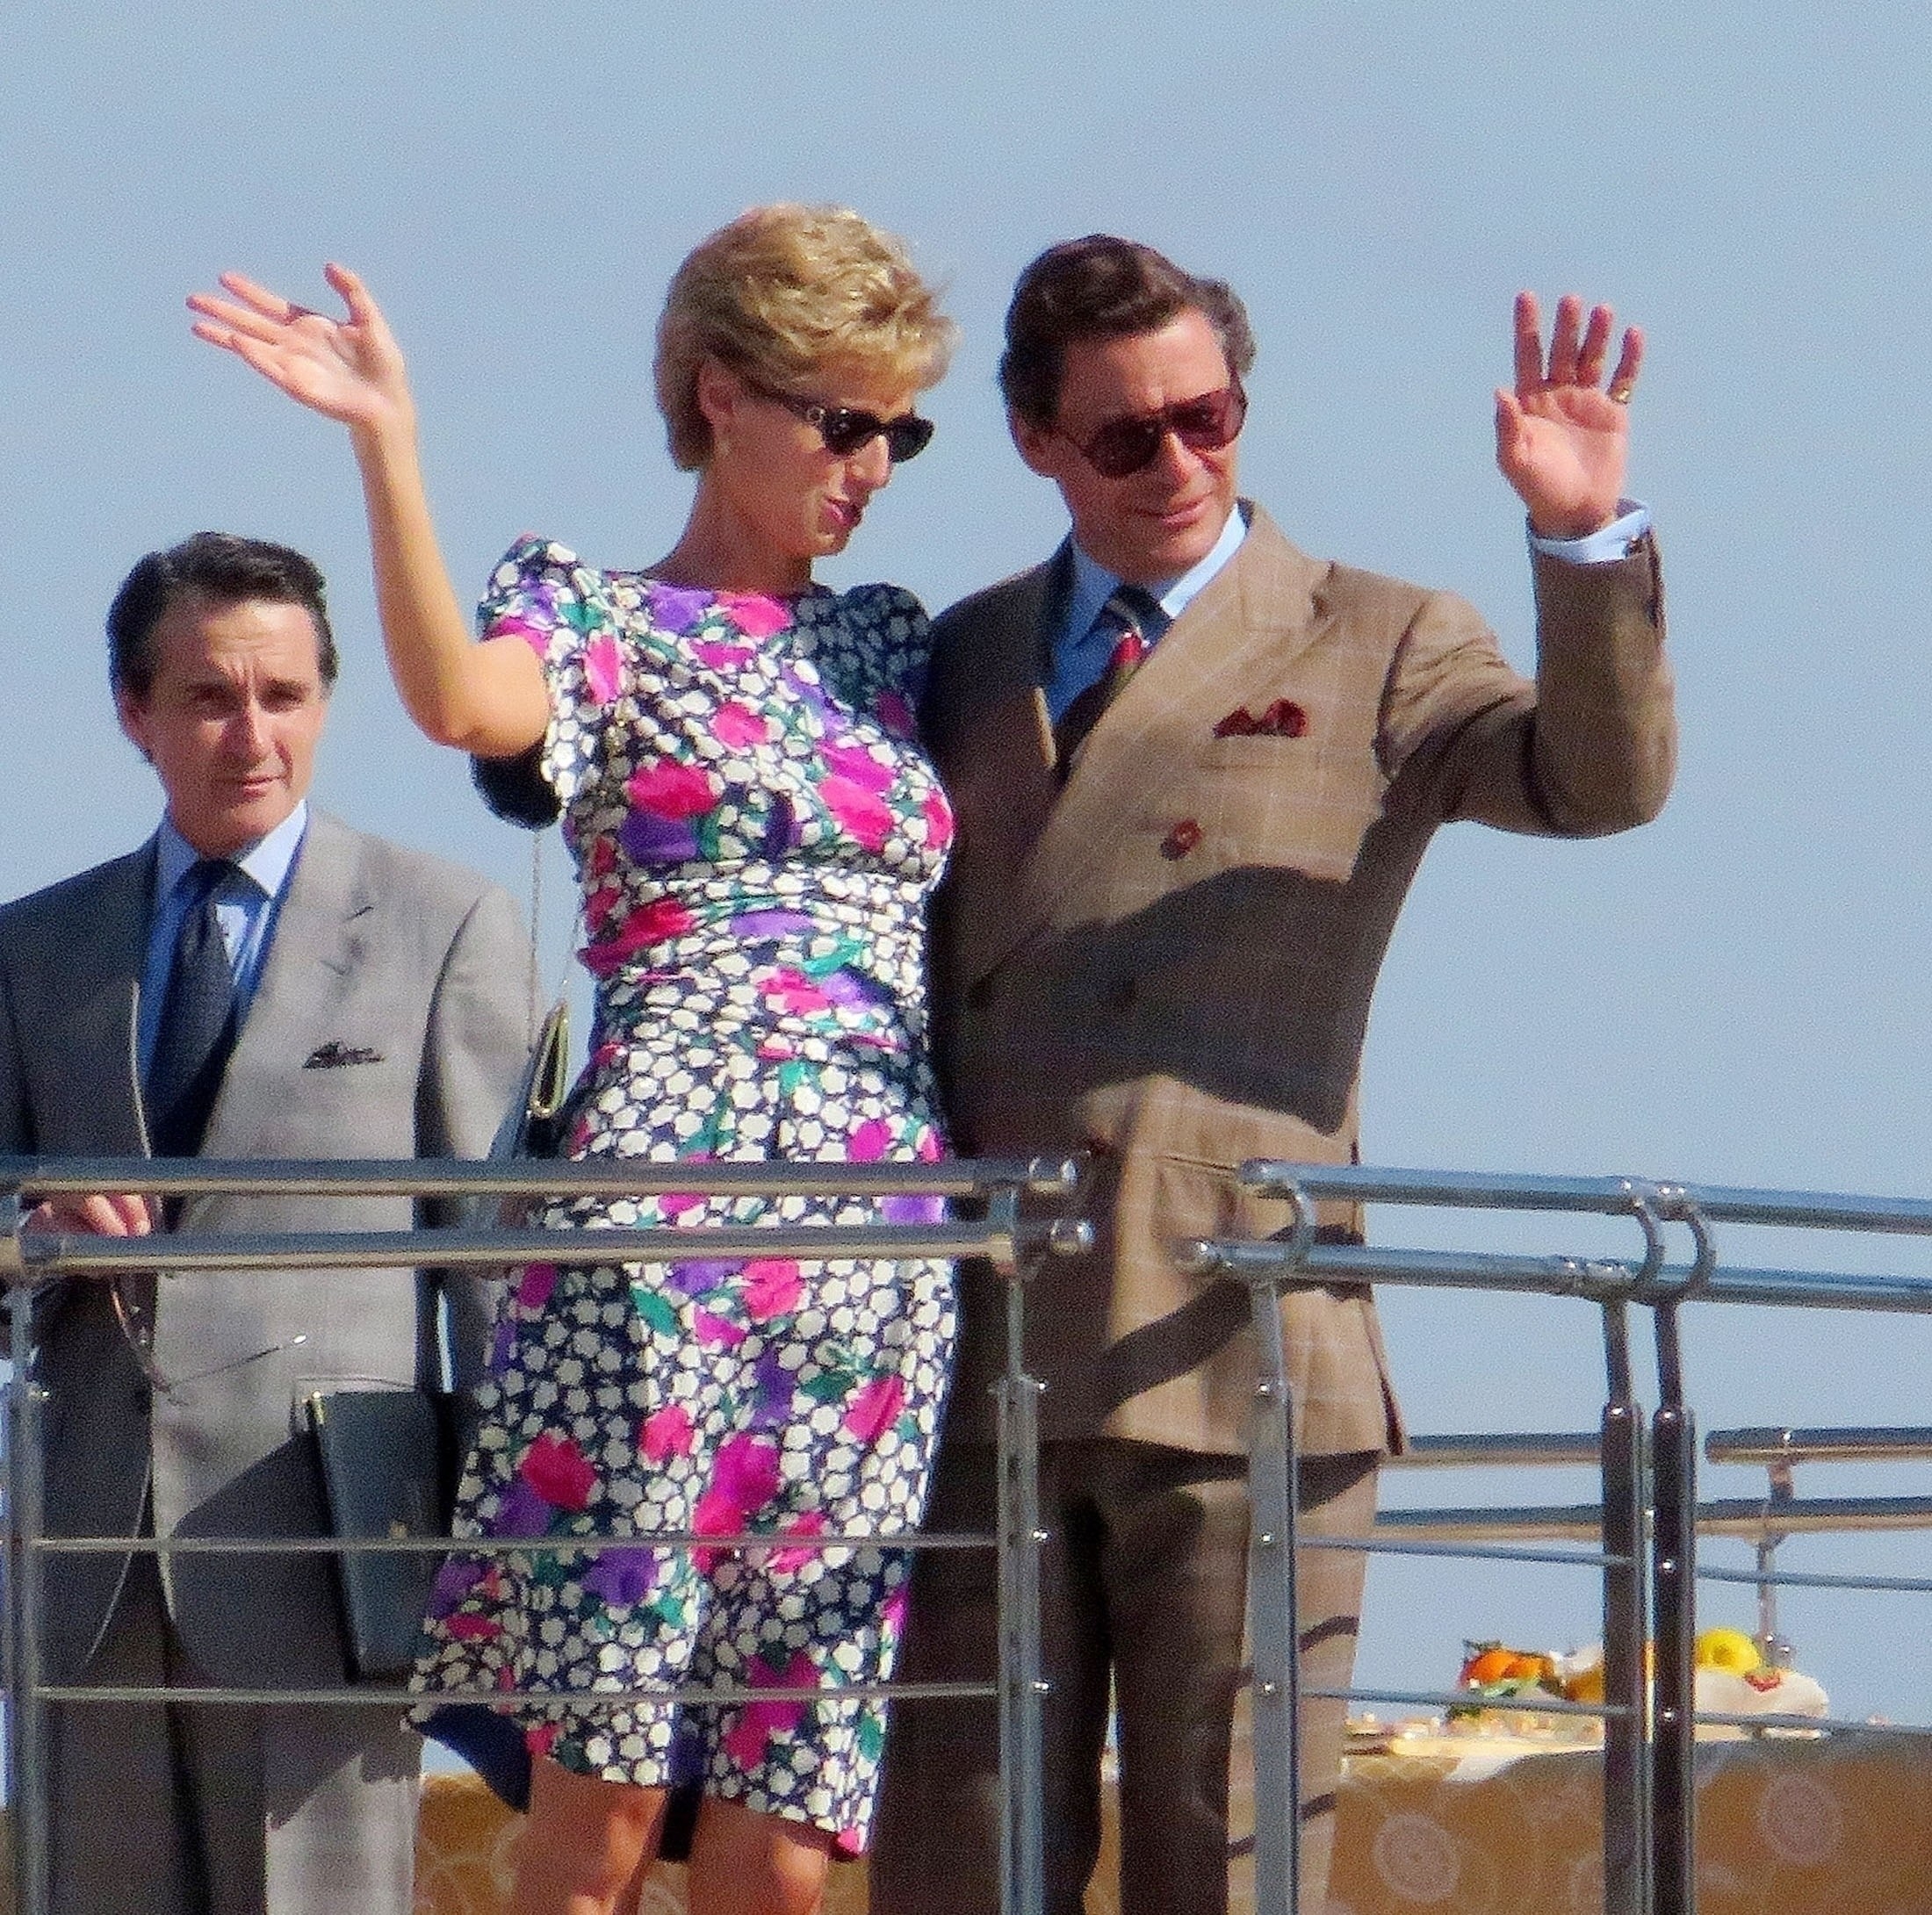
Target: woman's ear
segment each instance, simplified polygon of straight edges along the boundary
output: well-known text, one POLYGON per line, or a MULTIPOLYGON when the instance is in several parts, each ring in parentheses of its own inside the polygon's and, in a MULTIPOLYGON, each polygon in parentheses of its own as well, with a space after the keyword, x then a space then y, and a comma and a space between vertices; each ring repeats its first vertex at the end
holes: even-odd
POLYGON ((725 434, 745 397, 745 388, 738 377, 716 358, 708 356, 698 364, 696 381, 697 405, 716 437, 725 434))

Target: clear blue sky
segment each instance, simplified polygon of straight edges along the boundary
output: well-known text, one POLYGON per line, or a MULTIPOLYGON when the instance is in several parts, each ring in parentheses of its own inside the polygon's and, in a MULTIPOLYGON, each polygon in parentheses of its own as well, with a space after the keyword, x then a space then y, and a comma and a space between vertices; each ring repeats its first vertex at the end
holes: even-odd
MULTIPOLYGON (((780 197, 846 200, 908 236, 966 329, 933 448, 881 500, 833 582, 889 576, 936 604, 1042 556, 1061 531, 1055 497, 1013 457, 991 385, 998 320, 1013 274, 1046 241, 1100 227, 1148 239, 1244 292, 1263 343, 1244 452, 1245 485, 1308 550, 1464 591, 1527 664, 1531 616, 1519 515, 1490 461, 1489 390, 1507 370, 1509 299, 1519 284, 1610 299, 1651 338, 1634 414, 1636 487, 1658 513, 1685 735, 1679 788, 1658 825, 1604 845, 1539 845, 1460 827, 1438 840, 1395 940, 1369 1040, 1366 1148, 1373 1161, 1923 1192, 1932 1059, 1924 860, 1932 412, 1923 319, 1932 302, 1931 23, 1921 8, 1878 5, 1293 4, 985 5, 479 4, 342 0, 329 5, 83 4, 26 10, 10 25, 0 587, 3 896, 132 846, 155 819, 150 774, 111 728, 99 622, 115 582, 140 552, 208 526, 286 539, 328 567, 347 656, 318 795, 350 819, 523 881, 527 842, 482 813, 458 765, 408 729, 380 670, 354 475, 342 438, 188 336, 183 296, 231 265, 320 305, 324 256, 354 264, 383 299, 415 369, 432 486, 452 572, 470 589, 519 529, 542 529, 602 564, 645 563, 668 546, 686 502, 649 401, 649 335, 667 272, 693 241, 750 203, 780 197)), ((1932 1338, 1921 1325, 1724 1312, 1693 1321, 1690 1379, 1703 1424, 1932 1422, 1932 1338)), ((1585 1310, 1401 1297, 1384 1304, 1397 1373, 1416 1429, 1589 1426, 1596 1418, 1596 1327, 1585 1310)), ((1445 1681, 1464 1632, 1562 1646, 1594 1635, 1592 1594, 1581 1580, 1384 1566, 1376 1570, 1360 1674, 1375 1683, 1445 1681)), ((1926 1601, 1805 1597, 1786 1605, 1801 1659, 1849 1710, 1932 1717, 1926 1601)), ((1570 1249, 1628 1236, 1381 1215, 1379 1236, 1570 1249)), ((1793 1566, 1932 1567, 1925 1537, 1789 1549, 1793 1566)), ((1818 1491, 1924 1489, 1924 1470, 1799 1477, 1818 1491)), ((1748 1622, 1746 1596, 1712 1593, 1710 1619, 1748 1622)), ((1852 1261, 1856 1246, 1732 1246, 1852 1261)), ((1587 1492, 1588 1483, 1530 1481, 1524 1500, 1587 1492)), ((1745 1472, 1709 1472, 1712 1494, 1752 1494, 1745 1472)), ((1458 1501, 1509 1487, 1436 1480, 1458 1501)))

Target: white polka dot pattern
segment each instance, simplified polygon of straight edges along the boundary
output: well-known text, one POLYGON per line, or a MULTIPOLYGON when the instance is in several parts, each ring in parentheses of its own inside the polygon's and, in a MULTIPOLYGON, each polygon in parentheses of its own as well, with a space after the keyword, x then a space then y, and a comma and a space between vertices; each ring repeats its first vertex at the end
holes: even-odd
MULTIPOLYGON (((870 1702, 586 1706, 568 1696, 664 1683, 813 1688, 888 1677, 898 1637, 909 1551, 815 1546, 820 1533, 903 1534, 919 1523, 955 1335, 952 1271, 946 1263, 693 1259, 669 1266, 530 1267, 498 1327, 479 1439, 458 1493, 458 1536, 617 1539, 597 1551, 452 1557, 440 1577, 415 1686, 553 1688, 567 1699, 505 1706, 533 1747, 583 1773, 649 1785, 701 1779, 708 1791, 832 1830, 846 1849, 863 1847, 884 1724, 870 1702), (771 1533, 769 1551, 657 1548, 652 1535, 771 1533)), ((541 757, 585 890, 586 962, 599 981, 590 1062, 573 1097, 568 1153, 693 1162, 770 1158, 932 1161, 942 1148, 926 1047, 922 912, 951 840, 951 814, 912 733, 927 630, 916 600, 889 586, 785 600, 704 593, 583 566, 561 546, 525 539, 499 565, 481 613, 486 634, 523 637, 544 661, 553 714, 541 757)), ((708 1201, 696 1194, 559 1205, 554 1219, 592 1227, 930 1220, 934 1199, 708 1201)))

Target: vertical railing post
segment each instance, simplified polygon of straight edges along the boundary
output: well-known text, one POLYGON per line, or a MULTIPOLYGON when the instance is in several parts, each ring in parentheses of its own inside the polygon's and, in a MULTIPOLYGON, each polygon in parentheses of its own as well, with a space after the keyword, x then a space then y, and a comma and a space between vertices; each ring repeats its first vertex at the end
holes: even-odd
MULTIPOLYGON (((1272 1273, 1258 1276, 1248 1284, 1258 1368, 1250 1437, 1249 1631, 1251 1667, 1256 1915, 1297 1915, 1301 1844, 1299 1622, 1296 1584, 1297 1491, 1293 1404, 1287 1369, 1279 1284, 1272 1273)), ((1292 1263, 1299 1263, 1313 1240, 1315 1208, 1297 1190, 1289 1193, 1295 1216, 1287 1235, 1292 1263)))
POLYGON ((11 1370, 8 1390, 8 1494, 12 1555, 8 1580, 11 1792, 14 1847, 15 1904, 19 1915, 46 1915, 48 1905, 48 1787, 45 1704, 41 1699, 42 1673, 44 1477, 41 1414, 45 1393, 33 1377, 33 1283, 20 1255, 21 1198, 17 1191, 0 1195, 0 1240, 5 1246, 11 1370))
POLYGON ((1676 1304, 1666 1301, 1654 1308, 1661 1400, 1653 1418, 1652 1465, 1654 1502, 1653 1596, 1654 1620, 1653 1863, 1656 1915, 1695 1915, 1695 1573, 1697 1499, 1695 1421, 1683 1397, 1676 1304))
POLYGON ((1040 1602, 1041 1525, 1039 1495, 1039 1400, 1043 1386, 1025 1370, 1023 1295, 1026 1275, 1017 1249, 1020 1191, 1008 1186, 996 1192, 989 1204, 989 1220, 1008 1238, 1008 1253, 994 1260, 1006 1281, 1006 1367, 996 1387, 998 1447, 998 1603, 999 1648, 1002 1915, 1042 1915, 1044 1907, 1042 1697, 1040 1602))
MULTIPOLYGON (((18 1494, 14 1479, 15 1447, 12 1436, 12 1380, 21 1373, 19 1366, 10 1364, 8 1390, 0 1401, 0 1444, 4 1444, 4 1458, 0 1458, 0 1496, 4 1496, 4 1522, 0 1522, 0 1551, 4 1551, 0 1607, 0 1681, 5 1698, 5 1795, 11 1799, 18 1769, 18 1645, 17 1609, 19 1581, 17 1521, 18 1494)), ((9 1351, 19 1324, 12 1299, 13 1287, 25 1275, 25 1262, 18 1236, 23 1213, 18 1191, 11 1188, 0 1192, 0 1259, 8 1284, 5 1307, 8 1313, 9 1351)))
POLYGON ((1684 1395, 1677 1307, 1704 1289, 1716 1266, 1716 1248, 1708 1223, 1683 1188, 1665 1184, 1649 1193, 1658 1215, 1689 1226, 1697 1252, 1690 1271, 1664 1291, 1649 1285, 1639 1297, 1652 1306, 1656 1346, 1659 1399, 1652 1426, 1653 1547, 1653 1615, 1655 1639, 1653 1716, 1652 1884, 1655 1915, 1695 1915, 1697 1899, 1695 1695, 1696 1576, 1698 1501, 1696 1425, 1684 1395))
POLYGON ((1757 1639, 1765 1664, 1777 1669, 1790 1666, 1791 1646, 1781 1635, 1778 1620, 1777 1587, 1775 1578, 1777 1552, 1785 1534, 1777 1524, 1777 1511, 1795 1500, 1795 1469, 1790 1459, 1774 1459, 1769 1464, 1765 1525, 1755 1544, 1755 1560, 1759 1579, 1756 1588, 1757 1639))
POLYGON ((1618 1299, 1603 1306, 1603 1323, 1608 1387, 1600 1438, 1602 1546, 1606 1559, 1603 1586, 1604 1697, 1606 1708, 1603 1776, 1604 1915, 1650 1915, 1646 1644, 1643 1425, 1633 1391, 1626 1305, 1618 1299))

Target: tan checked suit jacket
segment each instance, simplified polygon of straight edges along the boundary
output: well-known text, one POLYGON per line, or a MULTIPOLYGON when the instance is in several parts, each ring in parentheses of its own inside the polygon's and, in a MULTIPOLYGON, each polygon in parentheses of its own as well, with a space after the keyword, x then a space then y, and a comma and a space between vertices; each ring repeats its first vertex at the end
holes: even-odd
MULTIPOLYGON (((1104 1202, 1103 1242, 1092 1257, 1051 1263, 1029 1290, 1028 1363, 1049 1386, 1042 1413, 1049 1438, 1107 1435, 1212 1452, 1243 1449, 1253 1377, 1244 1292, 1178 1271, 1170 1245, 1197 1235, 1265 1235, 1286 1225, 1284 1206, 1244 1196, 1231 1172, 1250 1156, 1346 1163, 1358 1154, 1358 1075, 1373 986, 1405 893, 1438 824, 1471 817, 1511 831, 1579 837, 1615 832, 1654 817, 1673 778, 1675 731, 1655 553, 1647 538, 1618 562, 1586 567, 1536 558, 1539 666, 1533 684, 1511 670, 1474 609, 1454 597, 1306 557, 1252 508, 1251 531, 1236 558, 1182 614, 1083 745, 1062 788, 1042 694, 1047 644, 1068 588, 1068 554, 967 600, 941 617, 923 722, 959 819, 958 847, 934 924, 934 1017, 958 1150, 989 1155, 1091 1148, 1104 1202), (1218 722, 1287 701, 1273 735, 1215 737, 1218 722)), ((1400 1427, 1373 1304, 1366 1290, 1292 1294, 1283 1304, 1301 1442, 1310 1453, 1399 1447, 1400 1427)), ((998 1289, 984 1270, 970 1271, 954 1434, 983 1435, 1004 1331, 998 1289)), ((1353 1228, 1359 1220, 1340 1207, 1323 1223, 1353 1228)))

